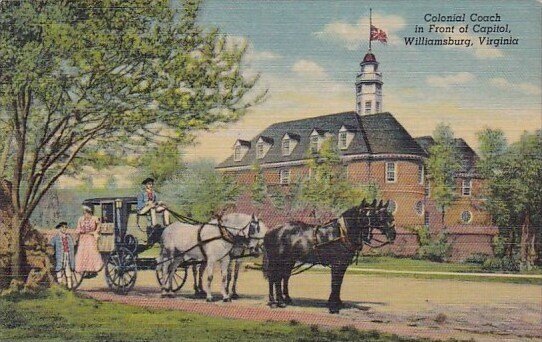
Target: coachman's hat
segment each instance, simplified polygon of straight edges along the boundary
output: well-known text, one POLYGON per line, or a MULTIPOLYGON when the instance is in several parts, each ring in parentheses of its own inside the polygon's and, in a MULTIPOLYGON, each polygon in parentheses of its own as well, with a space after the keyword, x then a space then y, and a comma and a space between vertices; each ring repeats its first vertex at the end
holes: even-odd
POLYGON ((63 221, 63 222, 58 223, 55 228, 55 229, 59 229, 63 227, 63 226, 67 226, 68 225, 67 222, 63 221))
POLYGON ((154 183, 154 179, 149 177, 147 178, 144 180, 143 180, 141 184, 144 185, 146 185, 148 183, 152 183, 150 182, 154 183))

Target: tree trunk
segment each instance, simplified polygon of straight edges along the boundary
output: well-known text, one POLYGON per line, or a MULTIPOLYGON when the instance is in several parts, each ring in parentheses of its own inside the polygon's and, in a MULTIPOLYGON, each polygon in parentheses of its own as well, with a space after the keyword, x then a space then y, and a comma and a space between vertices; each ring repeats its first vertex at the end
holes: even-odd
POLYGON ((22 260, 22 255, 21 251, 22 247, 21 238, 22 229, 21 225, 22 221, 17 212, 12 217, 11 227, 12 231, 12 243, 11 270, 11 274, 14 279, 20 278, 22 274, 21 272, 22 260))
POLYGON ((523 221, 520 248, 520 252, 521 260, 520 258, 521 266, 520 264, 522 270, 531 270, 534 265, 534 262, 536 258, 535 243, 535 233, 532 225, 530 221, 530 216, 527 212, 523 221))
POLYGON ((9 132, 6 136, 6 140, 3 146, 2 153, 0 157, 0 180, 3 179, 8 157, 9 155, 9 151, 11 146, 12 136, 12 132, 9 132))

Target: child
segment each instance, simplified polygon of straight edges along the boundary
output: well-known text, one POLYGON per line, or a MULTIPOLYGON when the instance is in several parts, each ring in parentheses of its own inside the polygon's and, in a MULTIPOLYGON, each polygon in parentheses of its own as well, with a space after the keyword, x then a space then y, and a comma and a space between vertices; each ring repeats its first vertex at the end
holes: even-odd
POLYGON ((58 232, 51 240, 50 244, 53 245, 55 252, 55 272, 59 283, 62 283, 63 271, 65 272, 67 282, 66 286, 72 289, 72 273, 75 268, 74 247, 74 239, 67 233, 68 226, 67 222, 61 222, 55 227, 58 232))

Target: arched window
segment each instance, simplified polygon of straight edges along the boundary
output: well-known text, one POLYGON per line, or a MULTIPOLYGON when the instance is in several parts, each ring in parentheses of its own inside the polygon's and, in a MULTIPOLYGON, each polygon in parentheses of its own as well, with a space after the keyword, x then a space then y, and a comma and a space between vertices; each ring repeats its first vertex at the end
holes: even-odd
POLYGON ((473 214, 469 211, 463 211, 460 216, 461 220, 461 221, 463 224, 467 224, 471 222, 473 218, 473 214))
POLYGON ((389 204, 387 208, 388 212, 395 214, 397 210, 397 204, 394 200, 390 199, 389 202, 389 204))
POLYGON ((415 210, 418 215, 421 216, 424 214, 424 205, 423 201, 418 201, 415 206, 415 210))

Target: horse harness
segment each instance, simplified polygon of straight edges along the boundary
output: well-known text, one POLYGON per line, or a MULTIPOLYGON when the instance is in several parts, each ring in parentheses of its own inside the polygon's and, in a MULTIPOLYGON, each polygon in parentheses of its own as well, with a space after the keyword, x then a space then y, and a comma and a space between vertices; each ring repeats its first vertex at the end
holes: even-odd
POLYGON ((318 254, 318 249, 324 246, 334 242, 339 242, 345 246, 349 251, 355 252, 359 250, 362 246, 357 246, 353 243, 351 241, 348 236, 348 228, 344 219, 342 216, 337 219, 335 219, 326 224, 319 226, 313 227, 313 248, 318 254), (333 239, 323 242, 319 242, 318 235, 320 229, 335 224, 338 226, 339 236, 333 239))

